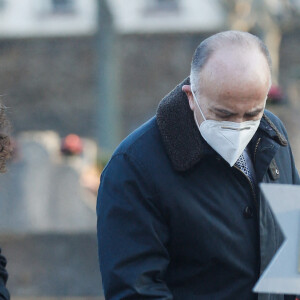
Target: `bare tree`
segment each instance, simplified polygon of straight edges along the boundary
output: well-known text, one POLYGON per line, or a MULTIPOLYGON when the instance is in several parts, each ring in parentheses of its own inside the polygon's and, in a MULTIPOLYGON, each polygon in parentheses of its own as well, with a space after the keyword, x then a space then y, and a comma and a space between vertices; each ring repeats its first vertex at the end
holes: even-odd
POLYGON ((299 6, 300 8, 299 0, 223 0, 223 3, 228 11, 228 27, 237 30, 250 31, 258 35, 268 46, 272 59, 273 65, 272 72, 273 82, 278 85, 279 73, 279 64, 280 60, 279 56, 282 37, 283 33, 300 25, 299 18, 299 6))

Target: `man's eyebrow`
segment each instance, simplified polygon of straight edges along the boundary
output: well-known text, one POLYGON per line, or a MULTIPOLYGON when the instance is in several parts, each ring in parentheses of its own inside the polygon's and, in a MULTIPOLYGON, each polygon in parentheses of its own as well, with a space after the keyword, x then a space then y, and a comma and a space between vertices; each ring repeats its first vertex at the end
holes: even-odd
POLYGON ((256 109, 255 110, 250 112, 246 112, 245 115, 250 116, 255 116, 264 110, 264 107, 256 109))
POLYGON ((234 116, 238 114, 231 111, 229 111, 225 109, 215 107, 214 106, 211 110, 215 112, 221 113, 221 114, 229 116, 234 116))

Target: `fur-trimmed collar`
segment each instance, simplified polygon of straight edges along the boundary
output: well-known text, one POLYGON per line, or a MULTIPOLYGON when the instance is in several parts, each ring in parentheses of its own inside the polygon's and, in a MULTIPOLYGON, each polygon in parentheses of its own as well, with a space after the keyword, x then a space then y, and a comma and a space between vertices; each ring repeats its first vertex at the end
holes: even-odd
MULTIPOLYGON (((189 169, 199 162, 203 156, 210 153, 214 153, 212 149, 205 141, 202 137, 195 123, 193 113, 189 106, 187 96, 182 90, 182 86, 185 85, 190 84, 189 78, 186 79, 172 90, 168 95, 163 98, 158 107, 156 116, 157 122, 165 147, 175 169, 179 171, 185 171, 189 169)), ((283 146, 287 146, 287 141, 283 135, 279 131, 270 119, 264 114, 259 128, 267 133, 270 137, 283 146)))

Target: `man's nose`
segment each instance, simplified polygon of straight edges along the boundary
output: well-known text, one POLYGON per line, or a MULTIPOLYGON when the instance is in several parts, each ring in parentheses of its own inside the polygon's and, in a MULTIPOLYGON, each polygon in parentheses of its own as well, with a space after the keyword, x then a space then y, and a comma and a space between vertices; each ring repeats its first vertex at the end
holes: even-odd
POLYGON ((238 123, 242 123, 242 122, 246 121, 244 117, 242 116, 237 116, 233 117, 231 121, 234 122, 238 123))

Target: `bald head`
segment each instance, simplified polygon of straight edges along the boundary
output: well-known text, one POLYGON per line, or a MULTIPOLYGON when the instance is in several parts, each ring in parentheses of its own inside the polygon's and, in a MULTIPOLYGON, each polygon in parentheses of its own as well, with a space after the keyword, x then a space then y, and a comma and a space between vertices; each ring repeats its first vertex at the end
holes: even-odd
POLYGON ((192 60, 190 77, 192 88, 198 93, 201 84, 210 79, 213 79, 217 83, 220 76, 212 78, 213 75, 222 74, 221 78, 225 79, 227 75, 231 77, 232 81, 235 74, 237 79, 241 79, 240 75, 246 75, 247 72, 252 72, 252 76, 257 75, 261 77, 266 77, 263 80, 267 78, 269 86, 271 82, 271 59, 267 48, 263 42, 257 37, 247 32, 231 31, 227 31, 213 35, 202 42, 196 49, 192 60))
POLYGON ((192 61, 190 81, 191 79, 191 85, 185 85, 181 88, 186 94, 191 108, 199 125, 204 119, 204 115, 206 119, 219 120, 226 120, 234 122, 241 122, 249 120, 257 120, 262 117, 267 97, 271 82, 271 62, 268 50, 261 40, 249 33, 234 31, 228 31, 219 33, 203 41, 196 50, 192 61), (201 106, 202 113, 200 113, 199 106, 201 106), (196 99, 198 103, 196 106, 196 99))

